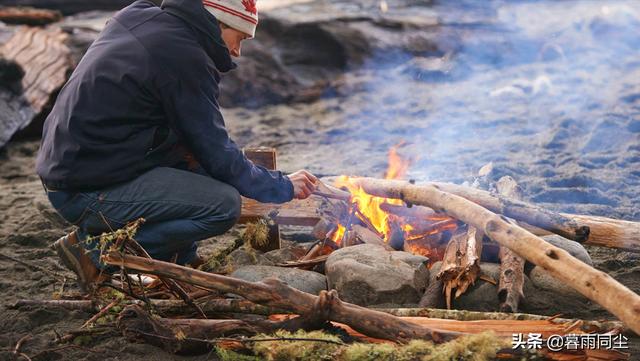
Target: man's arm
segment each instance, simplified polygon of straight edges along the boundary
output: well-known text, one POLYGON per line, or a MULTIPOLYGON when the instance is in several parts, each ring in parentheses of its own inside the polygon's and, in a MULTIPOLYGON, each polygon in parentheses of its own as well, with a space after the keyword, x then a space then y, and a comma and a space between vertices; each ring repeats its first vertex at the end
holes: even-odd
POLYGON ((171 125, 183 139, 196 159, 208 174, 217 179, 234 186, 242 195, 263 202, 283 203, 294 198, 294 187, 290 179, 278 171, 270 171, 254 164, 246 158, 240 149, 229 137, 216 99, 218 92, 217 81, 206 68, 206 64, 196 64, 184 68, 169 81, 164 82, 160 90, 163 106, 171 125))

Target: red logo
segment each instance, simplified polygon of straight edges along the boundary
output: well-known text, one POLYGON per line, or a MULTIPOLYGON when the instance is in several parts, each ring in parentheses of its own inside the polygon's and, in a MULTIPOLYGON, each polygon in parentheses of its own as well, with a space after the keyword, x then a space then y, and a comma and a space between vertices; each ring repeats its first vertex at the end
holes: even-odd
POLYGON ((246 11, 254 15, 257 15, 256 1, 254 0, 242 0, 242 3, 246 11))

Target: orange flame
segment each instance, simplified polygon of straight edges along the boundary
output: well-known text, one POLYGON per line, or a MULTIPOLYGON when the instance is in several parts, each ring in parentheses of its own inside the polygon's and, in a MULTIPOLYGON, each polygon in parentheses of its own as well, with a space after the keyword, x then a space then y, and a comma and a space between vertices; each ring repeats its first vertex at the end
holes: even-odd
MULTIPOLYGON (((403 201, 396 199, 391 199, 372 196, 368 194, 360 187, 353 184, 348 176, 340 176, 334 184, 338 187, 345 187, 350 191, 354 205, 366 219, 380 234, 384 236, 385 241, 389 241, 391 237, 392 233, 391 221, 395 216, 384 211, 379 207, 385 203, 395 205, 402 205, 403 201)), ((403 144, 401 143, 389 149, 388 157, 389 163, 388 168, 385 174, 385 179, 400 179, 405 176, 412 161, 403 158, 398 154, 397 149, 403 144)), ((339 225, 338 229, 334 234, 332 238, 336 243, 340 244, 346 230, 343 225, 339 225)), ((406 232, 410 231, 412 228, 408 223, 401 227, 406 232)))

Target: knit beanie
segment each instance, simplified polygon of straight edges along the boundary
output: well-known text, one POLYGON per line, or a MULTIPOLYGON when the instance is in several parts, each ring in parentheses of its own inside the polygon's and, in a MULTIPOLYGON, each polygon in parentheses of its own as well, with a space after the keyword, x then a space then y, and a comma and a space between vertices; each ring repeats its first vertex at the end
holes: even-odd
POLYGON ((258 23, 258 14, 256 4, 256 0, 203 0, 204 7, 221 22, 232 28, 254 37, 256 28, 258 23))

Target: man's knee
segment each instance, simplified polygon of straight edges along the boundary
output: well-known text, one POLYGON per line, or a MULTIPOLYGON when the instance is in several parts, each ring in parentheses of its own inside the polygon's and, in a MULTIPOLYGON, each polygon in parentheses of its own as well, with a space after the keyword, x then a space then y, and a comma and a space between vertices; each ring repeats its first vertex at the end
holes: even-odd
POLYGON ((233 187, 225 185, 216 193, 215 206, 210 208, 206 217, 207 219, 207 224, 211 227, 213 232, 219 234, 226 232, 229 229, 237 222, 240 217, 241 212, 242 200, 238 191, 233 187))
POLYGON ((242 199, 238 191, 233 187, 229 186, 227 191, 225 191, 225 195, 224 200, 222 206, 224 209, 224 213, 227 214, 227 219, 235 224, 238 220, 240 218, 242 205, 242 199))

